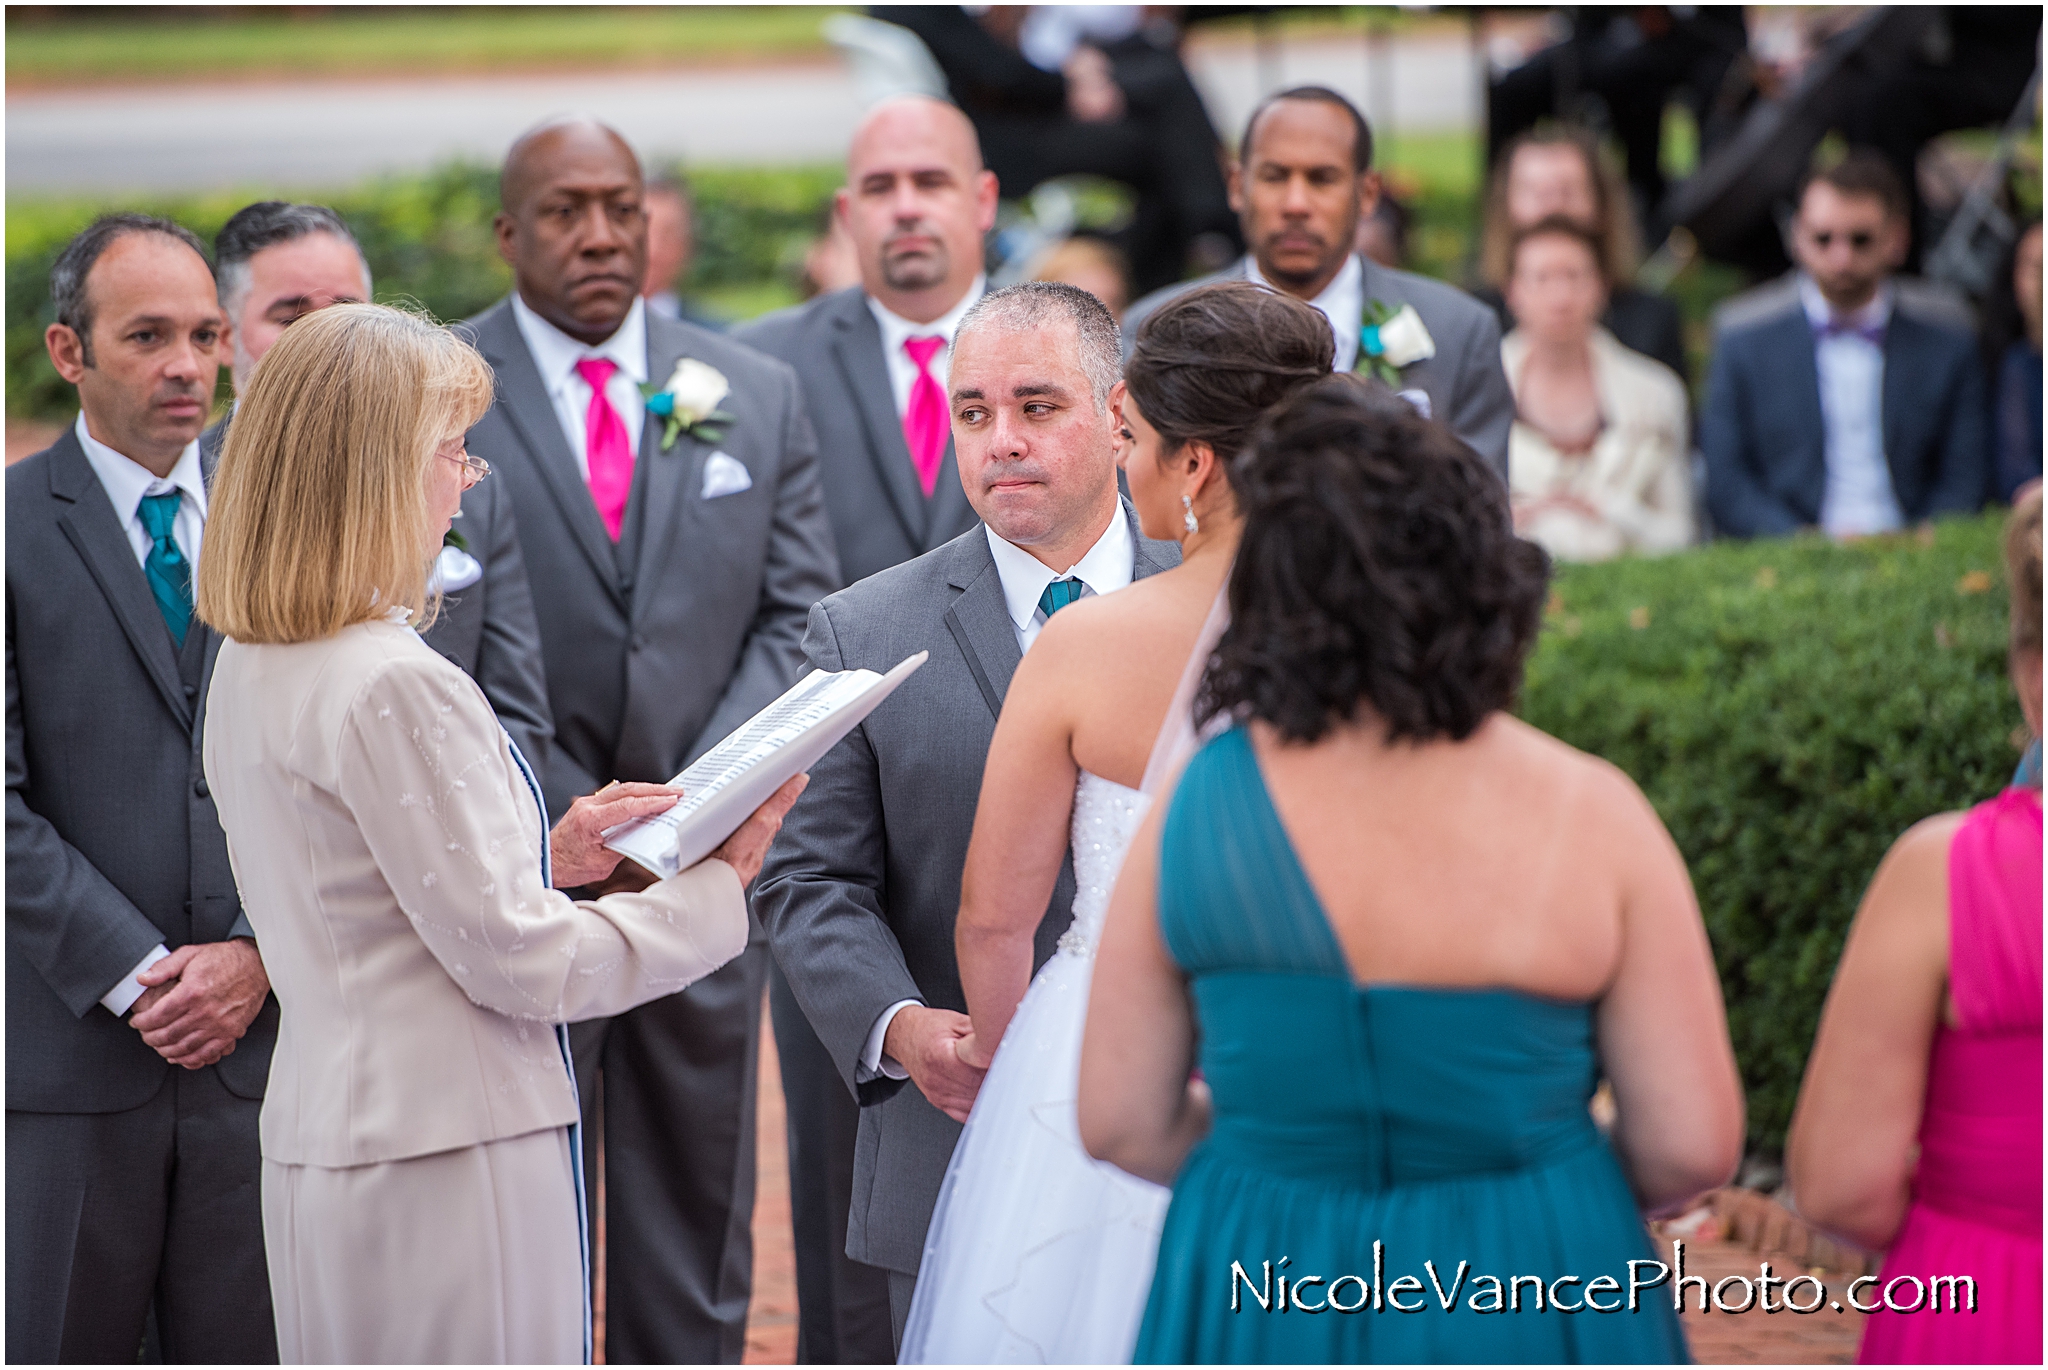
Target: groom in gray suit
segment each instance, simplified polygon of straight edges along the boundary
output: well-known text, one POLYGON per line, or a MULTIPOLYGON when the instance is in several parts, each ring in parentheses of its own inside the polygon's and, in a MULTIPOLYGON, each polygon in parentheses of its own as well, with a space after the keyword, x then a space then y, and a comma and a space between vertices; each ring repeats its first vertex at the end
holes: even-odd
MULTIPOLYGON (((533 595, 555 737, 542 778, 551 812, 611 780, 666 780, 786 689, 802 669, 802 627, 810 606, 841 583, 820 489, 815 442, 792 369, 711 331, 649 313, 639 295, 647 247, 640 163, 616 132, 585 119, 544 124, 515 142, 502 169, 498 246, 515 273, 515 293, 468 325, 497 379, 497 402, 469 435, 470 450, 490 462, 510 497, 533 595)), ((594 1206, 599 1155, 605 1179, 606 1359, 615 1363, 740 1361, 751 1278, 755 1092, 766 948, 759 945, 683 992, 571 1031, 588 1135, 586 1180, 594 1206)))
MULTIPOLYGON (((735 331, 735 337, 791 364, 800 374, 815 431, 831 437, 819 454, 825 497, 846 580, 854 582, 948 543, 979 522, 959 477, 944 394, 954 330, 985 289, 983 237, 995 221, 998 186, 983 164, 973 126, 957 107, 928 97, 906 95, 874 105, 855 132, 835 210, 854 243, 862 284, 766 317, 735 331)), ((892 1359, 886 1284, 879 1271, 845 1256, 858 1110, 779 972, 771 969, 770 1002, 786 1102, 799 1319, 797 1358, 801 1363, 880 1363, 892 1359)))
MULTIPOLYGON (((961 481, 983 524, 922 557, 872 576, 812 609, 803 649, 821 669, 886 669, 921 649, 932 658, 813 769, 810 788, 789 815, 756 885, 755 906, 798 1002, 860 1106, 847 1255, 887 1271, 894 1340, 900 1345, 928 1225, 950 1155, 983 1077, 954 1052, 969 1025, 952 942, 963 867, 988 747, 1012 672, 1050 614, 1083 595, 1109 592, 1178 563, 1178 547, 1141 538, 1134 513, 1118 499, 1108 394, 1119 374, 1115 324, 1095 297, 1063 284, 1028 283, 987 294, 959 324, 947 389, 961 481)), ((1034 965, 1043 965, 1069 920, 1075 881, 1066 866, 1035 938, 1034 965)))
POLYGON ((1347 99, 1324 87, 1295 87, 1266 98, 1248 119, 1237 164, 1229 176, 1229 193, 1250 247, 1249 255, 1218 275, 1165 288, 1137 301, 1123 321, 1127 343, 1150 312, 1181 292, 1214 279, 1249 279, 1295 296, 1326 314, 1336 337, 1335 370, 1372 370, 1428 416, 1445 424, 1506 478, 1514 401, 1501 364, 1499 323, 1490 308, 1452 286, 1426 277, 1380 266, 1353 249, 1359 221, 1373 212, 1381 192, 1369 124, 1347 99), (1377 340, 1376 322, 1412 306, 1433 346, 1433 355, 1418 359, 1390 340, 1383 368, 1368 356, 1367 337, 1377 340))

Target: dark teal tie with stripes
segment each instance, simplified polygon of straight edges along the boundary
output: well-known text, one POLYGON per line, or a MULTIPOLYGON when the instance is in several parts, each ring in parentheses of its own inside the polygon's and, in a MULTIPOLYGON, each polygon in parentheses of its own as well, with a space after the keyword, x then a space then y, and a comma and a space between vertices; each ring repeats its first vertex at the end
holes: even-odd
POLYGON ((1043 592, 1038 602, 1038 609, 1048 619, 1060 610, 1081 597, 1086 587, 1080 579, 1069 577, 1051 582, 1043 592))
POLYGON ((153 544, 144 564, 145 573, 154 597, 172 636, 181 650, 184 645, 193 611, 193 597, 190 566, 173 539, 173 528, 182 498, 181 491, 144 496, 140 504, 139 513, 153 544))

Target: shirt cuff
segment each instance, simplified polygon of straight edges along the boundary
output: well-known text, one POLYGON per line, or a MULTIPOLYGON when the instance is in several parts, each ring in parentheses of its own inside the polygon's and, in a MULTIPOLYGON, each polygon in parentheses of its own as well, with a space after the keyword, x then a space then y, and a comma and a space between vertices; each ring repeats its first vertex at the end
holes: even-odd
POLYGON ((919 1000, 906 999, 892 1004, 878 1017, 866 1039, 855 1075, 856 1083, 862 1083, 880 1077, 907 1079, 909 1074, 899 1063, 883 1054, 883 1046, 888 1028, 896 1015, 906 1007, 923 1006, 919 1000))
POLYGON ((118 1018, 125 1014, 146 990, 137 978, 141 973, 169 955, 167 948, 159 944, 144 957, 127 976, 100 999, 101 1003, 118 1018))

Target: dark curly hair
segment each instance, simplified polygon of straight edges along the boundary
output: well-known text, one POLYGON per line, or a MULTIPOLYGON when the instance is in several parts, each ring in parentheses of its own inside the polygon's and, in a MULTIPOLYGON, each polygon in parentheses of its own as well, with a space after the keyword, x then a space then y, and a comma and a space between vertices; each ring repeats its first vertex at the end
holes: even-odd
POLYGON ((1211 662, 1195 712, 1200 719, 1226 713, 1265 720, 1289 741, 1312 742, 1368 707, 1389 742, 1467 738, 1492 711, 1513 706, 1539 625, 1549 571, 1545 553, 1514 535, 1505 488, 1481 458, 1442 426, 1425 420, 1384 388, 1351 376, 1335 376, 1313 384, 1273 409, 1232 473, 1246 523, 1228 591, 1232 620, 1211 662))
POLYGON ((1282 398, 1332 371, 1335 339, 1324 315, 1298 299, 1246 281, 1226 281, 1198 287, 1172 299, 1146 318, 1139 328, 1122 377, 1144 419, 1162 436, 1162 461, 1194 439, 1209 443, 1224 471, 1245 448, 1264 413, 1282 398))

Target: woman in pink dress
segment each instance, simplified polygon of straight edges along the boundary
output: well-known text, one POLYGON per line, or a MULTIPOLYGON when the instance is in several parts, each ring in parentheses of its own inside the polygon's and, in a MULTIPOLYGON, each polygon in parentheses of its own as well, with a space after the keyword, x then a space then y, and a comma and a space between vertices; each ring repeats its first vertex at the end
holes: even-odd
MULTIPOLYGON (((2043 820, 2039 782, 2010 789, 1964 813, 1927 818, 1900 838, 1881 865, 1855 919, 1825 1008, 1788 1142, 1788 1174, 1798 1209, 1806 1218, 1867 1248, 1887 1250, 1879 1278, 1854 1293, 1863 1307, 1873 1307, 1858 1358, 1865 1363, 2041 1363, 2043 1342, 2042 873, 2043 820)), ((2015 507, 2005 547, 2012 593, 2012 677, 2029 726, 2038 739, 2042 720, 2042 512, 2038 491, 2015 507)))

